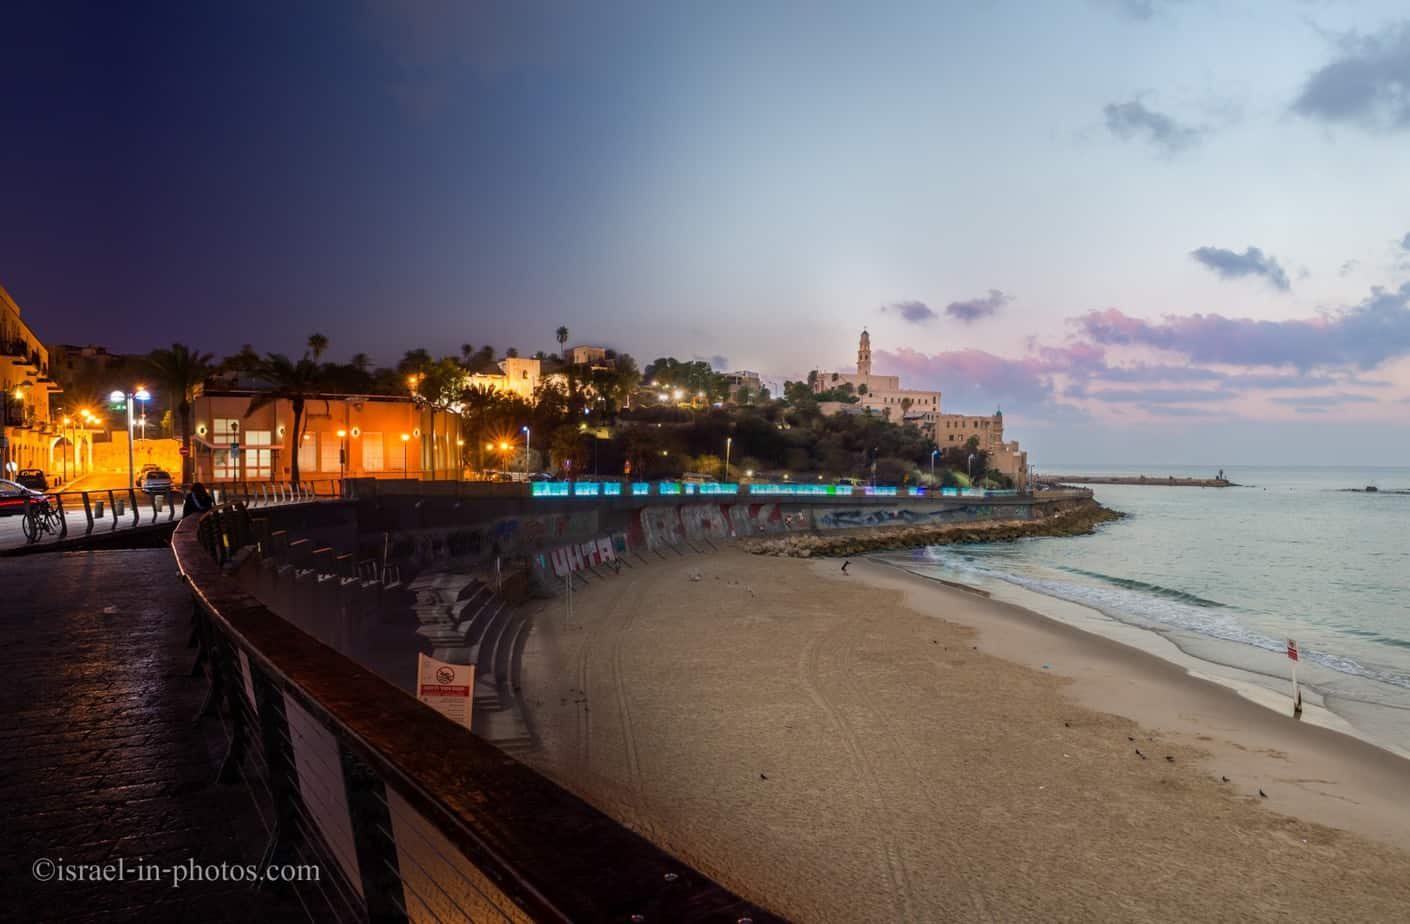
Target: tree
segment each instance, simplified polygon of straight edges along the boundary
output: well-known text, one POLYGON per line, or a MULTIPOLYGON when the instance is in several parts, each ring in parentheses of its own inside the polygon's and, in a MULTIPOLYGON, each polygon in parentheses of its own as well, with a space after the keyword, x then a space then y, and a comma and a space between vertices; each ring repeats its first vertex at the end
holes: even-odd
POLYGON ((233 355, 224 358, 219 365, 219 371, 226 372, 245 373, 247 374, 257 372, 263 364, 262 358, 256 353, 251 344, 243 344, 239 352, 233 355))
POLYGON ((309 336, 307 343, 308 351, 315 361, 320 359, 322 354, 327 348, 329 343, 328 338, 320 333, 316 332, 309 336))
POLYGON ((268 385, 268 389, 253 396, 246 411, 246 416, 281 399, 290 401, 293 416, 291 438, 286 441, 290 460, 291 480, 296 483, 300 481, 298 450, 303 437, 304 411, 306 401, 322 392, 324 383, 324 369, 306 355, 295 362, 283 354, 268 354, 257 372, 268 385))
POLYGON ((187 450, 182 459, 182 484, 189 484, 193 479, 193 459, 191 443, 191 404, 196 386, 202 383, 211 370, 212 355, 200 353, 183 344, 175 343, 168 349, 153 350, 147 357, 147 362, 158 377, 161 387, 166 393, 179 421, 182 446, 187 450))
POLYGON ((507 358, 517 358, 519 355, 519 351, 515 348, 512 347, 507 349, 505 354, 507 358))
POLYGON ((397 372, 404 376, 421 373, 434 362, 429 352, 422 347, 407 351, 397 365, 397 372))
POLYGON ((569 338, 569 329, 565 326, 559 326, 556 332, 556 339, 560 346, 560 353, 563 353, 565 360, 567 357, 566 352, 566 344, 569 338))

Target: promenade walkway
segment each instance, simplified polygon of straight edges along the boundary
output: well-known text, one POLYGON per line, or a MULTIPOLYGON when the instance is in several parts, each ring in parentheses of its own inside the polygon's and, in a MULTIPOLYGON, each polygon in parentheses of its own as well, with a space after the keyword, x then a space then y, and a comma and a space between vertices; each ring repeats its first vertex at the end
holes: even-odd
POLYGON ((168 868, 179 865, 258 864, 266 837, 246 789, 213 782, 224 739, 217 720, 194 724, 207 682, 188 675, 193 653, 185 648, 191 600, 167 549, 30 555, 5 562, 0 622, 0 832, 0 907, 6 920, 83 922, 140 920, 277 921, 304 919, 295 900, 237 882, 187 882, 174 889, 170 878, 142 882, 129 870, 128 881, 37 882, 32 865, 43 858, 67 864, 144 863, 168 868))

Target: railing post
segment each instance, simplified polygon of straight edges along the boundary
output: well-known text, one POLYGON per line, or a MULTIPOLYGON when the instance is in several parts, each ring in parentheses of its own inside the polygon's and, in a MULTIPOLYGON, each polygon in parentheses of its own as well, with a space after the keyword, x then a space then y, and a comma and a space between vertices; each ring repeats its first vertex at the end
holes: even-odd
POLYGON ((117 510, 115 492, 109 489, 108 493, 109 505, 113 520, 112 530, 115 532, 119 524, 119 515, 117 510))
POLYGON ((137 500, 135 488, 128 488, 129 499, 132 507, 133 521, 133 527, 140 526, 140 511, 137 500))
POLYGON ((344 786, 368 919, 375 924, 408 922, 406 897, 400 872, 396 845, 390 836, 393 829, 384 782, 340 742, 339 748, 344 786))
POLYGON ((84 535, 90 535, 93 531, 95 523, 88 492, 84 491, 81 496, 82 496, 84 511, 87 521, 87 527, 84 535))
POLYGON ((60 539, 66 538, 68 534, 67 516, 63 506, 62 494, 56 494, 55 497, 60 518, 60 529, 58 537, 60 539))

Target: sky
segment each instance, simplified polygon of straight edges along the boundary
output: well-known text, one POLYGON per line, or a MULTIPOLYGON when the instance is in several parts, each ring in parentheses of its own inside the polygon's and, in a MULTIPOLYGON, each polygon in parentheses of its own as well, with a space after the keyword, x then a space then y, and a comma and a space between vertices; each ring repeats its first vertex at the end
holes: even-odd
POLYGON ((388 363, 413 346, 455 354, 462 343, 552 351, 559 324, 578 342, 612 346, 645 362, 666 354, 785 380, 814 369, 851 369, 861 328, 871 331, 875 373, 899 374, 907 387, 941 389, 943 411, 1003 413, 1035 463, 1405 465, 1410 457, 1410 13, 1402 2, 1123 0, 862 3, 479 3, 468 0, 304 2, 281 4, 7 4, 0 15, 0 278, 42 339, 141 352, 177 340, 223 356, 249 341, 262 351, 298 352, 312 331, 325 333, 334 357, 363 352, 388 363))

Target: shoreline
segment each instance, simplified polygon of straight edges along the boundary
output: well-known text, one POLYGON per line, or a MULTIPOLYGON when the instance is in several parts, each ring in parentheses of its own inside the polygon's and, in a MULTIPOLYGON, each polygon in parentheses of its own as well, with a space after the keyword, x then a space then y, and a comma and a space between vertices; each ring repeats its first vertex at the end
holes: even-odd
MULTIPOLYGON (((993 578, 1003 589, 998 594, 972 584, 915 571, 905 562, 870 556, 867 560, 921 580, 964 589, 1028 611, 1038 617, 1067 626, 1092 636, 1112 641, 1182 668, 1189 676, 1217 684, 1279 716, 1290 716, 1292 699, 1282 686, 1291 680, 1244 664, 1233 663, 1190 650, 1176 638, 1179 633, 1142 626, 1113 617, 1094 606, 993 578)), ((1302 722, 1325 728, 1370 745, 1409 762, 1410 749, 1358 724, 1365 716, 1351 717, 1328 703, 1329 695, 1305 675, 1299 685, 1303 698, 1302 722)), ((1333 693, 1330 700, 1373 710, 1396 710, 1396 706, 1350 698, 1345 693, 1333 693)), ((1189 637, 1207 644, 1238 644, 1200 636, 1197 632, 1187 632, 1189 637)))
MULTIPOLYGON (((1198 745, 1212 752, 1200 762, 1213 775, 1215 766, 1241 766, 1248 775, 1232 782, 1252 796, 1258 788, 1252 781, 1267 777, 1277 781, 1278 760, 1287 760, 1285 747, 1271 747, 1305 735, 1315 783, 1328 784, 1322 773, 1334 767, 1351 768, 1359 761, 1374 769, 1368 774, 1351 775, 1380 781, 1365 790, 1361 805, 1348 819, 1345 797, 1324 790, 1295 801, 1291 816, 1353 831, 1410 851, 1410 810, 1394 823, 1386 823, 1387 813, 1402 801, 1392 794, 1410 786, 1410 754, 1367 736, 1323 704, 1305 701, 1302 719, 1291 717, 1291 696, 1279 696, 1261 686, 1201 671, 1201 667, 1236 669, 1192 656, 1154 632, 1117 622, 1133 634, 1153 636, 1175 651, 1173 656, 1084 627, 1018 603, 989 595, 988 599, 1002 612, 1003 622, 961 619, 957 621, 1000 643, 999 657, 1047 672, 1046 658, 1031 652, 1053 652, 1032 642, 1043 637, 1064 642, 1064 648, 1086 648, 1088 655, 1112 663, 1120 663, 1176 694, 1186 683, 1199 689, 1198 699, 1212 712, 1223 710, 1239 717, 1244 735, 1274 752, 1267 761, 1249 755, 1257 750, 1245 742, 1219 741, 1191 713, 1173 710, 1149 696, 1119 696, 1109 684, 1083 684, 1083 672, 1090 673, 1090 666, 1074 672, 1052 667, 1052 673, 1075 680, 1073 688, 1084 705, 1182 736, 1199 738, 1198 745)), ((984 590, 913 572, 898 563, 869 558, 851 568, 879 588, 916 582, 940 593, 984 590)), ((1058 601, 1088 611, 1082 604, 1058 601)), ((1281 806, 1270 803, 1266 807, 1278 812, 1281 806)))
POLYGON ((717 881, 799 923, 842 920, 1095 919, 1142 920, 1263 920, 1390 919, 1410 905, 1410 772, 1401 758, 1352 737, 1280 716, 1159 658, 1005 602, 859 558, 844 576, 835 560, 777 559, 728 548, 717 553, 669 559, 601 580, 576 593, 572 620, 558 600, 543 603, 524 653, 523 690, 541 740, 522 759, 717 881))

